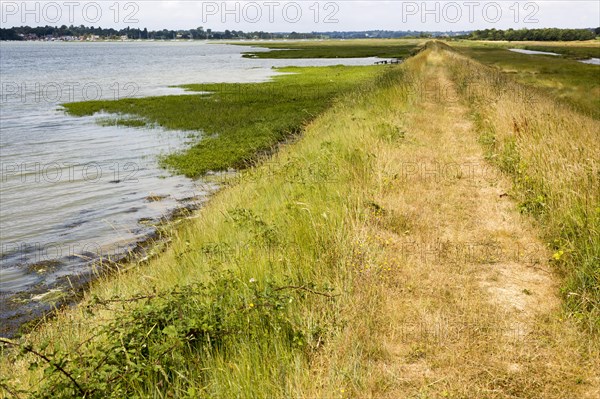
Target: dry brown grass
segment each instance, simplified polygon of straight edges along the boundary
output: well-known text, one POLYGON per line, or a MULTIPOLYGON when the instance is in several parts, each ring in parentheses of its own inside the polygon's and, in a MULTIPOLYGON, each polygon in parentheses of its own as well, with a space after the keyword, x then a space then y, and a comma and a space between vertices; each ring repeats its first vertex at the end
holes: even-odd
POLYGON ((314 382, 305 397, 412 398, 596 398, 600 393, 598 346, 572 322, 564 318, 558 294, 558 282, 549 264, 551 254, 532 225, 532 220, 518 212, 515 202, 506 195, 512 184, 487 162, 468 110, 462 103, 448 100, 459 98, 446 68, 452 54, 438 50, 428 50, 404 65, 412 72, 412 88, 426 83, 445 88, 443 96, 419 93, 398 86, 384 94, 391 105, 383 109, 374 107, 357 116, 357 127, 374 136, 382 125, 389 124, 406 133, 400 141, 380 140, 373 151, 376 156, 372 214, 366 223, 357 229, 355 256, 355 288, 344 309, 346 327, 315 363, 314 382), (407 92, 412 93, 406 102, 402 100, 407 92))
POLYGON ((567 305, 574 316, 581 319, 585 327, 592 331, 600 332, 600 158, 599 121, 579 113, 549 97, 528 89, 494 70, 455 54, 448 53, 449 60, 454 78, 468 98, 481 139, 486 146, 488 158, 512 178, 515 187, 511 193, 523 212, 537 218, 542 235, 553 251, 553 266, 567 278, 563 290, 567 305))

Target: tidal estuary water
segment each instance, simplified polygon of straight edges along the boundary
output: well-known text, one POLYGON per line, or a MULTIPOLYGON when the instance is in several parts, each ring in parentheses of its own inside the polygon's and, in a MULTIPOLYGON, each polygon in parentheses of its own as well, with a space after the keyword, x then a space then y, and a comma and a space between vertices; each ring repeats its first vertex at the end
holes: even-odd
POLYGON ((241 51, 265 51, 255 48, 197 42, 124 42, 120 43, 2 42, 0 48, 1 109, 0 114, 0 336, 13 334, 17 326, 52 306, 51 297, 93 277, 93 266, 99 257, 118 259, 154 233, 158 221, 180 208, 197 206, 215 189, 214 185, 174 175, 160 168, 158 162, 159 156, 188 147, 200 132, 181 132, 99 125, 97 120, 107 115, 79 118, 66 115, 59 104, 74 101, 179 94, 183 91, 169 86, 191 83, 218 82, 258 82, 267 80, 275 74, 273 66, 299 65, 371 65, 374 59, 267 60, 241 58, 241 51))

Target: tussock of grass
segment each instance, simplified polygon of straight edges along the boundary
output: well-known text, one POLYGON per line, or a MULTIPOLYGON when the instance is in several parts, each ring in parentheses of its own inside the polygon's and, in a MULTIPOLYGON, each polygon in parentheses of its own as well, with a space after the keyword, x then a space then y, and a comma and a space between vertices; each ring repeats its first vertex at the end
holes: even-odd
POLYGON ((116 117, 103 117, 96 121, 102 126, 113 126, 132 127, 137 128, 148 127, 148 124, 146 120, 137 118, 131 118, 120 116, 116 117))
POLYGON ((269 151, 273 146, 301 130, 303 126, 332 104, 335 98, 343 95, 382 72, 381 67, 353 67, 335 66, 331 67, 297 68, 282 68, 278 70, 289 74, 275 77, 272 82, 245 84, 199 84, 182 86, 190 91, 211 92, 211 94, 151 97, 113 101, 93 101, 63 104, 69 114, 77 116, 92 115, 100 111, 117 114, 127 114, 134 118, 117 118, 117 123, 129 126, 136 126, 142 121, 160 126, 166 129, 204 132, 201 140, 183 152, 169 155, 163 160, 164 165, 190 177, 197 177, 209 171, 219 171, 246 166, 256 159, 256 154, 269 151))

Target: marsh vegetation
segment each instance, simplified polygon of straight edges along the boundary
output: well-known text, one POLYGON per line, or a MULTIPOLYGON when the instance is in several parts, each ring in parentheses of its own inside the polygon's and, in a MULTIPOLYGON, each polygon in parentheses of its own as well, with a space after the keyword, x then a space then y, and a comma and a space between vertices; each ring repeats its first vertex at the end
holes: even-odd
POLYGON ((102 122, 135 127, 158 125, 165 129, 202 132, 201 139, 183 152, 167 155, 163 160, 164 165, 190 177, 198 177, 209 171, 219 171, 247 166, 257 159, 257 155, 268 152, 278 143, 300 132, 305 125, 333 103, 335 98, 350 92, 370 79, 374 79, 382 70, 377 67, 356 67, 335 66, 331 67, 296 68, 290 67, 277 69, 281 75, 266 83, 230 84, 198 84, 181 86, 188 90, 202 93, 197 95, 164 96, 133 99, 129 98, 116 101, 92 101, 63 104, 70 115, 81 116, 104 112, 115 115, 113 122, 103 117, 102 122))

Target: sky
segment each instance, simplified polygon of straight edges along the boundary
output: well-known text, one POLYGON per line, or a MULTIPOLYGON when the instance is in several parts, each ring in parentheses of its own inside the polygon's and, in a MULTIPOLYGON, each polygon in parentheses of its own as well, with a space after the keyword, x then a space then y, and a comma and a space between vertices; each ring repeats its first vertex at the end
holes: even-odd
POLYGON ((66 0, 44 1, 11 1, 1 0, 0 5, 0 21, 3 28, 26 25, 39 26, 81 25, 120 28, 127 27, 153 30, 164 29, 178 30, 202 27, 221 31, 226 29, 248 31, 289 32, 385 30, 442 31, 458 31, 490 28, 503 29, 560 27, 558 28, 587 28, 600 26, 600 0, 562 1, 555 0, 533 1, 502 0, 490 1, 369 1, 349 0, 327 1, 307 0, 285 1, 225 1, 173 0, 169 1, 153 0, 131 1, 109 0, 83 1, 66 0))

